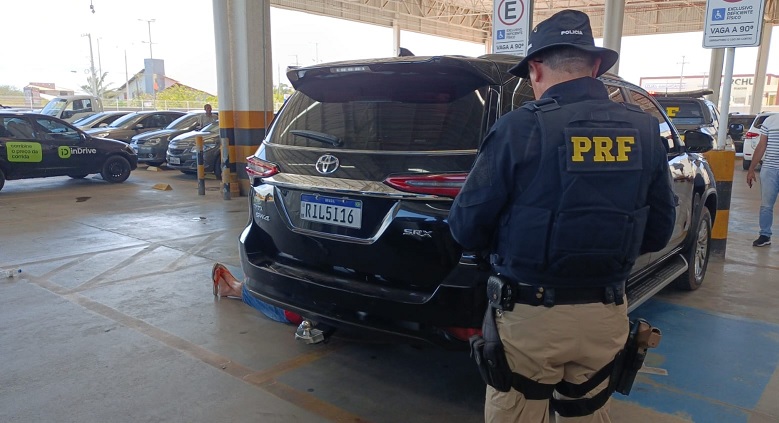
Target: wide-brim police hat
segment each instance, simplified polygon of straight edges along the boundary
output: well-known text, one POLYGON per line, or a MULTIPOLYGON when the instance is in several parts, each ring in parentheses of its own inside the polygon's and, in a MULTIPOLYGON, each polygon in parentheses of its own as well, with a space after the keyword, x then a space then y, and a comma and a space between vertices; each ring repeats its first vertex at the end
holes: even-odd
POLYGON ((601 58, 601 62, 598 72, 598 77, 607 71, 617 62, 619 55, 616 51, 595 46, 588 14, 574 10, 563 10, 538 24, 530 33, 526 57, 520 62, 509 70, 509 72, 520 77, 527 78, 529 74, 528 62, 537 54, 551 48, 564 46, 573 47, 593 54, 601 58))

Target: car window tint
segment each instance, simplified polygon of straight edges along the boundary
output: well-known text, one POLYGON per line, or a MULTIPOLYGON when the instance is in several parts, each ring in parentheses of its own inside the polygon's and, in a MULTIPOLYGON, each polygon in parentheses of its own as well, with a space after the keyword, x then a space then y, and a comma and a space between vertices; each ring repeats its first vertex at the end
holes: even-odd
POLYGON ((640 107, 644 111, 656 117, 659 122, 660 136, 668 141, 668 148, 670 152, 674 147, 673 132, 671 128, 672 126, 663 113, 650 98, 638 92, 631 90, 630 94, 634 103, 640 107))
POLYGON ((166 126, 166 129, 185 129, 191 127, 196 124, 199 120, 202 114, 194 114, 190 115, 184 115, 180 117, 170 116, 169 119, 173 119, 171 123, 166 126))
POLYGON ((130 113, 126 115, 119 118, 109 125, 109 127, 114 128, 120 128, 125 127, 131 123, 129 122, 133 122, 139 119, 139 115, 135 113, 130 113))
POLYGON ((164 118, 164 115, 158 114, 151 114, 141 121, 145 128, 161 128, 166 126, 167 124, 164 118))
POLYGON ((6 130, 11 138, 20 139, 35 139, 34 131, 30 123, 26 119, 20 118, 4 118, 4 126, 6 130))
POLYGON ((478 89, 456 98, 445 92, 426 91, 421 88, 412 95, 393 99, 371 98, 346 99, 340 98, 326 98, 318 102, 300 91, 296 92, 288 101, 274 126, 269 142, 294 146, 323 148, 329 145, 311 138, 292 134, 297 129, 336 137, 342 141, 342 149, 396 151, 467 150, 477 148, 481 136, 485 89, 478 89))
POLYGON ((511 110, 516 109, 522 106, 525 102, 534 100, 534 95, 531 84, 530 84, 528 79, 524 78, 520 80, 519 85, 512 88, 511 87, 511 91, 506 92, 505 95, 508 95, 511 100, 506 102, 511 105, 511 110))
POLYGON ((41 117, 42 118, 35 118, 35 121, 38 126, 37 131, 38 138, 42 140, 59 141, 57 140, 66 141, 80 140, 80 134, 73 128, 61 122, 41 117))
POLYGON ((688 101, 670 98, 658 98, 657 101, 664 107, 666 115, 670 118, 673 123, 679 125, 702 125, 711 123, 711 118, 706 112, 700 102, 696 101, 688 101))

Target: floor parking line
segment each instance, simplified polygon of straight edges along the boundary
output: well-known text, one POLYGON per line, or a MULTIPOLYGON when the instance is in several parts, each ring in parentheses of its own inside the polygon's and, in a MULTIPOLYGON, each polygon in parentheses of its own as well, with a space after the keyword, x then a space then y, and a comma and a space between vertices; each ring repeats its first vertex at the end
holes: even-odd
POLYGON ((310 353, 299 355, 262 371, 257 371, 170 333, 141 320, 125 314, 113 308, 93 300, 71 290, 51 282, 44 278, 28 275, 26 280, 71 302, 158 341, 173 349, 187 354, 196 359, 247 383, 330 421, 337 422, 365 423, 369 421, 305 392, 299 391, 274 379, 283 374, 314 362, 336 350, 334 346, 324 346, 310 353))

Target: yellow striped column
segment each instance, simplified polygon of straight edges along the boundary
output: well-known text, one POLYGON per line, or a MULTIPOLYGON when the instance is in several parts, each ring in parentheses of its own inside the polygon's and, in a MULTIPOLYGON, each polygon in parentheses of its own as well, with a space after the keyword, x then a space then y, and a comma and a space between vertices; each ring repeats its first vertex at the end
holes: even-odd
POLYGON ((270 0, 213 0, 217 62, 217 76, 219 103, 220 136, 226 146, 227 158, 222 157, 227 172, 223 172, 223 189, 226 200, 235 195, 247 195, 250 189, 250 183, 245 169, 246 157, 253 155, 261 144, 273 116, 271 35, 270 28, 270 0))
POLYGON ((729 213, 730 206, 735 163, 735 152, 724 150, 713 150, 703 154, 710 165, 716 179, 717 197, 717 209, 716 216, 712 230, 712 236, 710 250, 712 254, 722 257, 725 256, 727 242, 729 213))

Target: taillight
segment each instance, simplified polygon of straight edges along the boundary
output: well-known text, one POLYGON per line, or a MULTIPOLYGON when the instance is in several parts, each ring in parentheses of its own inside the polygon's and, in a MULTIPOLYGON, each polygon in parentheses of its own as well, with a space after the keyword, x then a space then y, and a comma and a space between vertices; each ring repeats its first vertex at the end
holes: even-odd
POLYGON ((759 133, 751 132, 752 131, 745 133, 745 138, 752 138, 759 137, 759 133))
POLYGON ((269 177, 279 173, 278 166, 274 164, 260 159, 255 156, 248 156, 247 159, 247 164, 246 168, 247 174, 251 177, 269 177))
POLYGON ((443 329, 453 337, 461 341, 468 341, 472 335, 481 335, 482 332, 480 328, 472 328, 452 327, 448 327, 443 329))
POLYGON ((428 194, 449 197, 455 197, 460 191, 467 177, 467 173, 459 173, 457 174, 412 175, 398 176, 392 176, 385 179, 384 183, 397 189, 402 191, 421 194, 428 194))

